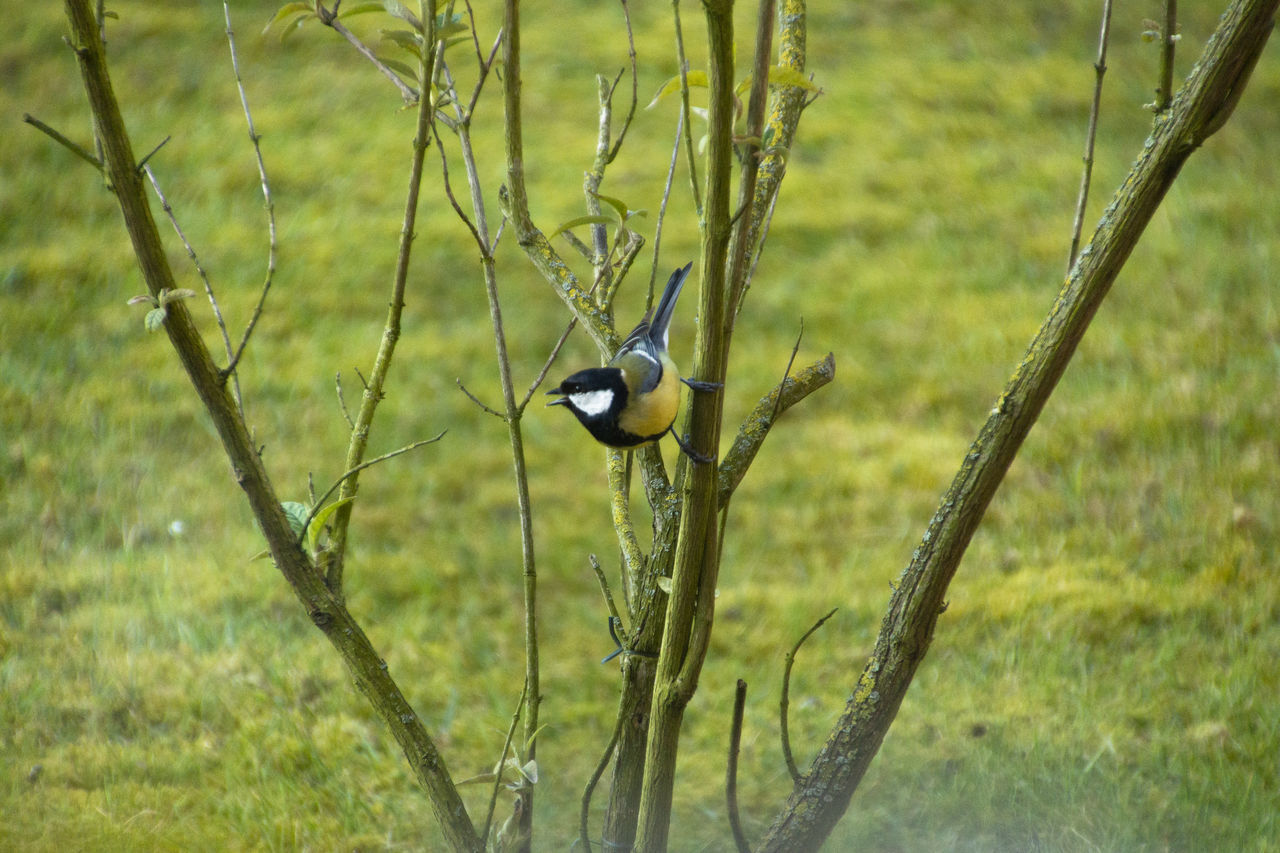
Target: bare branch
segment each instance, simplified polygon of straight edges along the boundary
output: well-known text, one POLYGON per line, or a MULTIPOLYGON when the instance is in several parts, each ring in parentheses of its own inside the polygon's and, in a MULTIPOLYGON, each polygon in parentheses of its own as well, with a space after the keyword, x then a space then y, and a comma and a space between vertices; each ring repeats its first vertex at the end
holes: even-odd
POLYGON ((1153 131, 1064 284, 1022 361, 1018 364, 965 457, 893 593, 874 648, 830 736, 771 827, 760 848, 761 852, 818 848, 840 818, 897 713, 907 689, 930 646, 949 584, 986 510, 1022 444, 1056 386, 1101 303, 1191 153, 1221 124, 1223 113, 1235 105, 1272 30, 1279 0, 1237 0, 1222 16, 1195 69, 1153 131))
POLYGON ((727 501, 741 481, 776 420, 790 408, 818 389, 832 381, 835 375, 835 361, 832 353, 781 383, 759 400, 744 420, 733 443, 719 466, 719 493, 721 502, 727 501))
POLYGON ((324 507, 329 497, 351 477, 368 468, 423 446, 435 443, 441 440, 447 431, 442 431, 433 438, 416 441, 390 452, 363 462, 347 471, 336 480, 314 504, 303 524, 303 534, 299 538, 300 544, 311 522, 324 507))
POLYGON ((730 736, 726 774, 726 792, 727 814, 735 844, 739 853, 750 853, 750 847, 742 828, 737 797, 737 773, 746 697, 747 683, 741 678, 736 681, 735 698, 731 721, 730 736))
MULTIPOLYGON (((325 9, 324 4, 316 3, 317 15, 322 24, 331 28, 345 39, 400 91, 401 97, 406 105, 411 105, 417 102, 419 95, 418 91, 404 82, 397 73, 379 59, 373 51, 369 48, 338 19, 335 6, 334 10, 325 9)), ((431 44, 432 40, 424 39, 424 44, 431 44)), ((434 30, 434 21, 428 25, 434 30)))
POLYGON ((104 164, 99 158, 49 125, 28 113, 24 113, 23 120, 45 134, 72 153, 92 166, 102 173, 104 164))
POLYGON ((1177 27, 1177 0, 1165 0, 1165 16, 1162 28, 1160 71, 1160 78, 1154 108, 1157 114, 1163 113, 1169 108, 1173 95, 1174 58, 1178 38, 1177 27))
POLYGON ((527 680, 523 686, 520 698, 513 713, 500 756, 494 771, 494 783, 486 812, 486 816, 480 838, 488 840, 493 819, 496 809, 497 799, 503 784, 503 775, 507 758, 511 751, 511 746, 528 694, 528 685, 527 680))
POLYGON ((475 404, 483 411, 500 419, 506 421, 507 417, 504 413, 497 411, 480 400, 465 387, 460 378, 454 380, 458 388, 475 404))
POLYGON ((530 385, 525 396, 517 407, 519 412, 523 413, 526 408, 556 361, 560 352, 577 323, 576 318, 571 318, 563 332, 553 347, 539 372, 530 385))
MULTIPOLYGON (((257 302, 237 348, 222 372, 223 377, 234 374, 263 311, 276 269, 277 238, 274 208, 270 186, 260 145, 261 138, 256 131, 239 67, 238 58, 228 3, 224 0, 224 17, 232 67, 245 117, 250 140, 254 150, 263 194, 268 230, 268 252, 266 273, 257 302)), ((239 393, 237 389, 237 399, 239 403, 239 393)))
POLYGON ((614 624, 621 626, 624 636, 627 632, 624 623, 616 607, 608 581, 598 559, 594 554, 588 555, 589 562, 599 584, 611 620, 615 620, 614 624))
POLYGON ((796 655, 808 638, 836 613, 838 608, 833 608, 804 633, 785 656, 785 661, 779 712, 781 747, 786 765, 794 783, 799 783, 801 775, 792 753, 789 734, 789 699, 790 679, 796 655))
MULTIPOLYGON (((371 374, 367 381, 357 372, 365 383, 365 389, 348 444, 346 464, 349 470, 357 468, 363 459, 376 410, 383 397, 385 384, 401 331, 401 319, 417 218, 425 158, 433 133, 434 110, 427 97, 417 103, 415 130, 404 210, 396 257, 396 266, 391 287, 391 294, 382 336, 371 374)), ((339 508, 334 516, 325 576, 328 584, 335 594, 341 596, 347 537, 352 508, 349 502, 339 508)), ((419 68, 420 83, 427 86, 434 77, 435 51, 425 50, 419 68)), ((424 44, 435 44, 435 3, 429 2, 429 20, 425 21, 424 44)), ((352 476, 344 482, 341 494, 343 498, 355 496, 358 489, 358 477, 352 476)))
POLYGON ((1067 268, 1069 272, 1075 261, 1078 252, 1090 186, 1097 126, 1099 116, 1104 76, 1106 72, 1106 55, 1109 39, 1112 5, 1112 0, 1104 0, 1101 29, 1097 56, 1094 66, 1096 74, 1094 91, 1089 116, 1082 175, 1075 212, 1067 268))
MULTIPOLYGON (((143 170, 161 204, 162 209, 185 249, 195 269, 203 284, 222 338, 229 363, 233 357, 233 350, 227 327, 207 272, 202 265, 196 252, 176 218, 174 211, 150 167, 146 166, 143 170)), ((238 375, 232 374, 232 391, 241 419, 245 417, 238 375)))

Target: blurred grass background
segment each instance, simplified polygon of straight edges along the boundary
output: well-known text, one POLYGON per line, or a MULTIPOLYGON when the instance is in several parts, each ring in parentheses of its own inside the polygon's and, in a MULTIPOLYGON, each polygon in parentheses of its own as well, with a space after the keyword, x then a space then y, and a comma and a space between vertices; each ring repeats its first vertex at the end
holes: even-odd
MULTIPOLYGON (((1280 243, 1280 64, 1273 44, 1230 124, 1193 157, 1126 268, 979 531, 952 589, 935 645, 830 849, 1265 850, 1280 849, 1280 639, 1277 247, 1280 243)), ((142 310, 124 303, 143 289, 112 199, 93 172, 19 120, 24 110, 86 142, 87 112, 58 4, 25 4, 0 47, 0 420, 0 812, 0 846, 9 849, 438 849, 434 823, 398 752, 269 564, 216 440, 162 336, 143 333, 142 310)), ((811 7, 810 67, 826 94, 807 112, 732 360, 727 429, 779 378, 803 315, 802 363, 835 350, 839 377, 775 430, 733 503, 712 653, 686 723, 672 837, 675 850, 730 850, 720 781, 734 678, 750 682, 740 792, 748 835, 757 838, 790 788, 777 745, 776 703, 784 650, 830 606, 840 612, 802 651, 792 686, 792 738, 802 765, 821 742, 871 646, 889 590, 986 412, 1054 297, 1063 272, 1096 50, 1097 10, 1078 5, 817 2, 811 7)), ((521 647, 517 525, 504 429, 455 390, 457 378, 485 400, 499 395, 475 252, 441 195, 438 168, 430 173, 400 348, 370 449, 377 454, 448 428, 446 440, 364 474, 348 575, 351 604, 461 779, 493 764, 520 690, 521 647)), ((242 66, 275 195, 282 258, 268 308, 242 369, 248 413, 283 498, 304 500, 309 473, 321 488, 341 473, 346 431, 332 389, 338 371, 352 400, 380 336, 403 200, 412 120, 393 90, 329 31, 260 37, 273 3, 233 2, 242 66)), ((118 3, 108 32, 115 84, 140 155, 171 135, 152 162, 237 331, 256 300, 266 255, 261 198, 227 57, 221 3, 118 3)), ((564 849, 575 836, 578 795, 611 729, 617 683, 602 605, 585 554, 614 554, 600 452, 566 413, 533 407, 525 421, 539 551, 544 667, 538 849, 564 849)), ((582 212, 581 175, 594 150, 595 73, 615 74, 627 58, 616 8, 572 1, 524 14, 525 85, 533 214, 546 229, 582 212)), ((1095 220, 1146 137, 1157 58, 1137 37, 1159 4, 1117 7, 1089 218, 1095 220)), ((563 327, 565 313, 507 237, 498 260, 518 387, 525 387, 563 327)), ((641 113, 603 191, 656 213, 674 125, 674 102, 641 113)), ((634 3, 642 105, 673 72, 667 6, 634 3)), ((699 241, 681 182, 664 237, 663 271, 696 256, 699 241)), ((495 88, 476 126, 490 204, 503 177, 495 88)), ((1216 5, 1184 6, 1178 72, 1184 76, 1215 23, 1216 5)), ((594 362, 589 342, 577 335, 561 357, 565 369, 594 362)), ((679 313, 672 349, 688 361, 693 314, 679 313)), ((703 33, 693 5, 683 17, 696 66, 703 33)), ((639 277, 619 303, 623 326, 640 310, 639 277)), ((171 241, 181 286, 200 288, 178 242, 171 241)), ((478 7, 485 40, 496 33, 490 2, 478 7)), ((478 816, 488 790, 466 791, 478 816)), ((217 343, 201 298, 191 303, 217 343)))

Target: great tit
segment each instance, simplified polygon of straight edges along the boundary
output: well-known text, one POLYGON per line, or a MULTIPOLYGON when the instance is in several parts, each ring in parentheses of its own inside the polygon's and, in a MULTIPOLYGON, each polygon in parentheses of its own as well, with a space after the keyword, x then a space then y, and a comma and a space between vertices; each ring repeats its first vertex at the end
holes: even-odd
MULTIPOLYGON (((696 389, 703 390, 704 383, 683 380, 668 352, 668 329, 678 297, 691 268, 691 262, 672 274, 654 311, 638 324, 606 366, 582 370, 569 376, 547 394, 562 395, 547 405, 563 405, 570 409, 585 428, 601 443, 617 449, 636 449, 655 442, 671 429, 677 415, 680 398, 680 382, 685 381, 696 389)), ((689 453, 677 435, 677 442, 689 453)))

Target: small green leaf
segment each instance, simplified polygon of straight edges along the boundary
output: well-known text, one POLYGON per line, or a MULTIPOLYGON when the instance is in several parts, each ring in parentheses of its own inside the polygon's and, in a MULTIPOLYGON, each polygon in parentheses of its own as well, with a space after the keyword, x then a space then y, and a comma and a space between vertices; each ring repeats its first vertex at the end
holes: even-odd
POLYGON ((574 218, 563 223, 552 232, 550 236, 554 237, 564 232, 581 225, 590 224, 609 224, 615 221, 614 218, 601 214, 599 215, 588 215, 574 218))
POLYGON ((303 528, 310 510, 305 504, 293 501, 283 501, 282 507, 288 519, 292 531, 296 537, 300 537, 303 533, 303 528))
POLYGON ((366 2, 342 7, 338 18, 344 19, 358 15, 385 11, 385 5, 381 2, 366 2))
MULTIPOLYGON (((768 77, 769 86, 791 86, 801 88, 813 92, 817 92, 821 89, 801 72, 789 66, 774 65, 769 68, 768 77)), ((752 87, 753 75, 749 75, 735 87, 735 93, 740 97, 748 93, 752 87)))
POLYGON ((281 40, 305 19, 314 15, 314 10, 311 4, 304 2, 291 2, 283 5, 268 22, 262 30, 264 35, 278 24, 283 24, 281 40), (284 24, 287 18, 290 23, 284 24))
POLYGON ((628 217, 628 213, 629 209, 625 202, 618 198, 597 193, 596 198, 610 206, 617 212, 619 221, 624 223, 628 217))
POLYGON ((149 294, 142 294, 129 299, 127 305, 150 304, 154 306, 158 305, 157 300, 149 294))
POLYGON ((145 329, 149 332, 155 332, 159 330, 163 327, 167 314, 167 308, 160 306, 152 309, 145 314, 144 323, 145 329))
POLYGON ((416 80, 418 75, 418 71, 403 61, 380 56, 378 60, 401 76, 409 80, 416 80))
MULTIPOLYGON (((661 100, 671 94, 681 91, 681 78, 677 75, 669 80, 660 88, 646 108, 651 109, 661 100)), ((690 71, 685 76, 689 88, 708 88, 709 84, 706 72, 702 71, 690 71)))
POLYGON ((670 595, 672 590, 672 578, 664 576, 659 576, 656 580, 657 587, 666 594, 670 595))
POLYGON ((185 298, 193 297, 197 294, 194 290, 183 288, 174 290, 167 289, 163 290, 160 297, 160 305, 167 305, 185 298))
POLYGON ((307 531, 308 549, 314 550, 320 534, 331 515, 338 509, 354 500, 354 495, 331 503, 319 510, 312 519, 307 531))
POLYGON ((490 772, 476 775, 462 780, 456 783, 459 786, 494 782, 497 778, 497 774, 490 772))
POLYGON ((408 30, 384 30, 381 31, 382 37, 412 54, 416 58, 421 59, 421 37, 415 32, 408 30))

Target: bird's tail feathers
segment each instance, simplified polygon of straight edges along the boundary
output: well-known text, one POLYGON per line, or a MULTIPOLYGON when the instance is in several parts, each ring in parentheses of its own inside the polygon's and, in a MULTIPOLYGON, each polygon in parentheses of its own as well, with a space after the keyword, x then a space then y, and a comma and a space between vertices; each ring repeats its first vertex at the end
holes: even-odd
POLYGON ((668 328, 673 315, 675 306, 685 281, 690 272, 693 263, 689 263, 673 272, 655 309, 649 324, 650 328, 650 337, 660 342, 663 348, 667 348, 668 338, 668 328))

